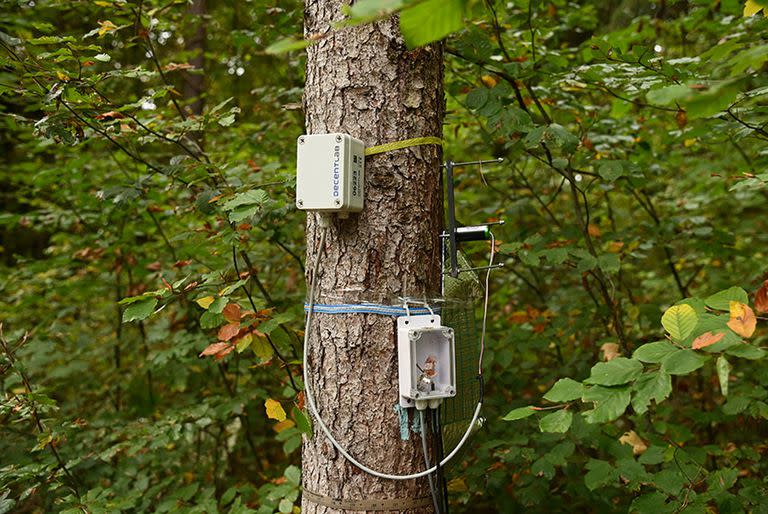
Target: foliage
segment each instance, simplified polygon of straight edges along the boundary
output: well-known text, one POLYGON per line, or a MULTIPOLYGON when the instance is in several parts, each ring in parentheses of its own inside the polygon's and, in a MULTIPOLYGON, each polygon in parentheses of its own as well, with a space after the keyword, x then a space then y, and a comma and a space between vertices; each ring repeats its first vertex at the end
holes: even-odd
MULTIPOLYGON (((484 427, 462 465, 448 469, 455 511, 760 512, 766 508, 765 421, 768 417, 765 330, 757 317, 768 310, 765 269, 766 123, 768 24, 759 2, 714 1, 668 2, 447 2, 356 1, 339 31, 397 12, 410 47, 446 37, 446 155, 458 161, 500 155, 505 165, 457 171, 459 217, 469 223, 505 218, 509 223, 496 230, 505 271, 494 273, 484 427)), ((311 428, 303 407, 299 349, 303 296, 303 216, 293 210, 293 142, 303 129, 300 108, 304 55, 298 51, 322 36, 299 40, 302 6, 293 0, 266 7, 242 3, 208 3, 204 44, 197 38, 200 21, 185 3, 133 2, 70 3, 51 0, 5 5, 0 24, 0 198, 0 318, 3 322, 0 368, 0 512, 276 512, 296 511, 299 495, 298 447, 311 428)), ((481 259, 486 249, 477 244, 471 258, 481 259)))

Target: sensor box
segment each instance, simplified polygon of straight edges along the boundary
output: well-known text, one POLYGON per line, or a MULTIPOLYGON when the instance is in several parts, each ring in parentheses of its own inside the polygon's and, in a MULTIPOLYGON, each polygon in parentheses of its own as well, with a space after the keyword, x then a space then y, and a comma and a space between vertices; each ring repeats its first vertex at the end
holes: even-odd
POLYGON ((453 328, 441 326, 441 319, 439 315, 398 316, 398 358, 400 402, 401 407, 411 407, 428 402, 433 403, 456 395, 455 343, 453 328))
POLYGON ((364 143, 346 134, 332 133, 330 134, 302 135, 297 139, 297 150, 296 203, 297 208, 304 210, 335 212, 359 212, 363 209, 364 181, 364 143))

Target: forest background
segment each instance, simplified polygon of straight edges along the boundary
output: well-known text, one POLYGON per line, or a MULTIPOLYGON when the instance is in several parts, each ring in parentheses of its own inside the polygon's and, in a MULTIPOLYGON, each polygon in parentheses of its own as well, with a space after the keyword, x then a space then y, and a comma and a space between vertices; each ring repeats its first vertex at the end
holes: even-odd
MULTIPOLYGON (((508 220, 497 232, 504 271, 493 274, 487 357, 486 422, 449 473, 452 508, 457 512, 627 512, 767 512, 768 371, 761 314, 765 313, 768 86, 768 24, 759 2, 727 0, 645 1, 368 1, 358 2, 349 13, 354 25, 399 10, 406 45, 415 48, 446 37, 444 155, 459 160, 503 156, 504 165, 461 169, 457 175, 458 212, 468 222, 508 220)), ((298 2, 4 0, 0 37, 0 512, 295 512, 300 499, 300 437, 311 430, 302 402, 300 360, 304 294, 304 215, 294 209, 295 138, 304 131, 301 101, 304 76, 303 5, 298 2)), ((480 266, 489 249, 479 244, 468 256, 480 266)))

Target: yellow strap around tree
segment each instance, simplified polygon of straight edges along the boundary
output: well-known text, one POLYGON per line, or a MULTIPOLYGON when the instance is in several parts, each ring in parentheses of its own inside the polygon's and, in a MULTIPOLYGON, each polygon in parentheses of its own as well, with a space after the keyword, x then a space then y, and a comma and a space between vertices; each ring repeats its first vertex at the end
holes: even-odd
POLYGON ((441 138, 435 137, 420 137, 369 147, 365 149, 364 155, 369 156, 382 153, 409 147, 433 144, 442 146, 443 142, 441 138))

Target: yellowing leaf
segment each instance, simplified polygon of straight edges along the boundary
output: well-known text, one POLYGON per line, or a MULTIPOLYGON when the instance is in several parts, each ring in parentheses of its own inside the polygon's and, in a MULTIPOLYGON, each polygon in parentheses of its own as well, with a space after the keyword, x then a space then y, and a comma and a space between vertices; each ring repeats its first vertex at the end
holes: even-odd
POLYGON ((213 302, 215 297, 211 296, 207 296, 205 297, 199 298, 194 301, 202 308, 207 310, 213 302))
MULTIPOLYGON (((754 0, 746 0, 743 11, 743 17, 749 17, 759 13, 764 7, 754 0)), ((768 16, 768 14, 764 10, 764 15, 768 16)))
POLYGON ((295 426, 295 422, 291 420, 287 419, 277 423, 272 427, 275 432, 279 433, 285 430, 294 426, 295 426))
POLYGON ((267 399, 265 402, 266 414, 269 419, 274 419, 281 422, 286 420, 287 416, 281 404, 273 399, 267 399))
POLYGON ((493 88, 497 83, 497 81, 493 76, 489 75, 484 75, 480 78, 484 85, 485 85, 489 88, 493 88))
POLYGON ((236 349, 237 353, 241 353, 247 349, 252 343, 253 337, 251 333, 247 333, 242 337, 237 340, 236 345, 236 349))
POLYGON ((110 32, 116 31, 118 27, 108 20, 103 21, 99 21, 99 25, 100 27, 97 34, 101 37, 110 32))
POLYGON ((674 340, 681 341, 687 338, 692 332, 698 322, 698 316, 695 311, 690 305, 684 304, 680 304, 669 307, 662 317, 661 322, 664 327, 674 340))
POLYGON ((696 350, 710 346, 722 340, 726 333, 714 333, 710 331, 702 334, 695 339, 692 344, 692 349, 696 350))
POLYGON ((251 344, 252 349, 258 358, 262 361, 266 361, 270 359, 273 355, 273 349, 264 335, 258 332, 255 336, 256 336, 251 344))
POLYGON ((70 77, 64 73, 60 71, 56 71, 57 78, 62 81, 64 82, 68 82, 70 79, 70 77))
POLYGON ((640 455, 646 451, 648 447, 644 440, 637 435, 632 429, 622 435, 619 439, 619 443, 624 444, 631 445, 633 450, 633 455, 640 455))
POLYGON ((743 337, 748 338, 752 336, 756 328, 756 318, 752 309, 744 303, 732 301, 729 303, 730 319, 727 323, 728 327, 737 334, 743 337))

